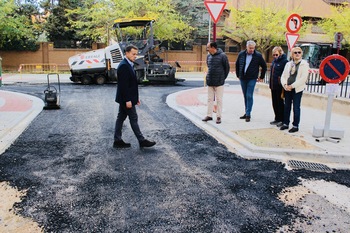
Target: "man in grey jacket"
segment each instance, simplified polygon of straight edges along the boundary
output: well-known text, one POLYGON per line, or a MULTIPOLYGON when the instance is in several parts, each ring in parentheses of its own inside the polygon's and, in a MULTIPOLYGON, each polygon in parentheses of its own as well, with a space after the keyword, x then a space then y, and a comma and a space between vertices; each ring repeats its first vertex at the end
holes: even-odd
POLYGON ((212 42, 207 44, 207 48, 208 52, 207 59, 208 72, 206 76, 206 82, 208 86, 208 102, 207 115, 202 121, 206 122, 212 120, 212 116, 214 105, 214 99, 215 97, 217 102, 217 106, 216 117, 217 115, 216 123, 219 124, 221 123, 222 104, 224 88, 225 79, 226 79, 229 73, 230 68, 228 59, 226 55, 222 50, 217 48, 217 42, 212 42))

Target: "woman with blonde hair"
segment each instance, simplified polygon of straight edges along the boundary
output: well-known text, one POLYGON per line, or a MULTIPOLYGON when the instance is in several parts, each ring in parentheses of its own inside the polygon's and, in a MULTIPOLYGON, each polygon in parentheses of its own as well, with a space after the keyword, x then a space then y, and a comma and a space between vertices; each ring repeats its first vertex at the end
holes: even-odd
POLYGON ((291 51, 291 56, 292 60, 286 64, 283 73, 281 77, 281 83, 284 90, 285 101, 284 116, 283 124, 279 130, 284 130, 289 128, 290 118, 290 113, 293 104, 293 120, 292 125, 294 126, 288 131, 291 133, 297 132, 299 129, 301 110, 300 108, 302 95, 304 90, 306 86, 306 82, 308 77, 309 65, 306 60, 302 60, 302 56, 303 52, 300 47, 294 47, 291 51))
POLYGON ((281 84, 281 77, 285 66, 287 62, 288 62, 287 57, 283 50, 280 46, 277 46, 272 49, 272 54, 274 59, 271 66, 270 70, 270 74, 269 87, 271 89, 272 105, 274 113, 275 116, 273 121, 269 123, 272 125, 276 125, 279 127, 281 127, 283 123, 282 123, 284 119, 284 100, 281 95, 282 95, 282 92, 283 88, 281 84))

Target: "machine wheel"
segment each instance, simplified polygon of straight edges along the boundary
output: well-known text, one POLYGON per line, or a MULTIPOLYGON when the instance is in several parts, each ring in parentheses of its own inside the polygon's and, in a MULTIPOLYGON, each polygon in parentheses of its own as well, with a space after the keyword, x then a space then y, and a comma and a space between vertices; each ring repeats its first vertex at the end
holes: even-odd
POLYGON ((101 85, 103 85, 106 81, 106 77, 104 75, 100 74, 101 75, 98 75, 95 79, 96 84, 101 85))
POLYGON ((91 84, 92 80, 91 76, 87 75, 83 75, 81 79, 81 83, 84 85, 88 85, 91 84))

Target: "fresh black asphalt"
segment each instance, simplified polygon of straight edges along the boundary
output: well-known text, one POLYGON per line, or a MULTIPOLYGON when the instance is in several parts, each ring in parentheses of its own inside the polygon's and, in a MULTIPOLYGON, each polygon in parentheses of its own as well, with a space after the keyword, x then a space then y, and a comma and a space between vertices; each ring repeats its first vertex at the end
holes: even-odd
MULTIPOLYGON (((165 101, 169 93, 203 85, 198 82, 185 82, 175 86, 157 85, 140 86, 141 105, 138 109, 140 128, 146 137, 156 141, 157 145, 152 148, 140 149, 127 120, 123 130, 124 140, 131 143, 133 147, 126 149, 116 149, 112 147, 117 105, 114 101, 116 86, 112 84, 100 86, 86 86, 74 84, 62 84, 61 109, 42 111, 26 130, 4 154, 0 155, 0 182, 6 181, 20 190, 27 190, 27 194, 21 203, 17 203, 15 207, 17 213, 30 218, 44 227, 45 232, 251 232, 275 232, 281 225, 291 225, 295 217, 303 218, 298 211, 278 200, 277 195, 285 188, 297 185, 300 177, 333 181, 350 187, 350 171, 336 170, 332 173, 315 172, 303 170, 286 170, 284 164, 265 160, 245 160, 228 151, 225 147, 174 110, 168 107, 165 101)), ((18 91, 43 98, 44 85, 17 84, 3 87, 10 91, 18 91)))

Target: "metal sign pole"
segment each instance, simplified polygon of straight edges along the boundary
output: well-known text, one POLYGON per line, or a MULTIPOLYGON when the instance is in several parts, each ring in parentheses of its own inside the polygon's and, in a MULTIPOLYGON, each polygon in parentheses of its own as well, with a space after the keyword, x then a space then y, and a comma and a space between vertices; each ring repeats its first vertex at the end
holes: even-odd
POLYGON ((0 88, 2 85, 2 59, 0 56, 0 88))
POLYGON ((211 18, 209 13, 209 23, 208 30, 209 28, 208 33, 208 43, 210 43, 211 35, 211 18))
POLYGON ((338 139, 332 138, 332 131, 330 128, 331 117, 333 101, 335 97, 335 95, 337 88, 340 85, 336 84, 328 84, 330 83, 326 84, 326 90, 327 88, 329 92, 328 95, 327 107, 326 111, 325 124, 323 129, 323 133, 321 138, 316 139, 317 142, 328 141, 335 143, 339 143, 340 141, 340 139, 338 139))
POLYGON ((213 26, 213 41, 216 42, 216 23, 214 23, 213 26))
POLYGON ((330 93, 328 96, 327 108, 326 112, 325 123, 324 132, 323 136, 327 138, 328 137, 329 137, 330 126, 331 116, 332 107, 334 98, 334 93, 330 93))

